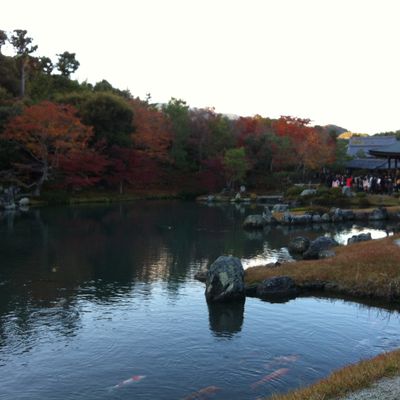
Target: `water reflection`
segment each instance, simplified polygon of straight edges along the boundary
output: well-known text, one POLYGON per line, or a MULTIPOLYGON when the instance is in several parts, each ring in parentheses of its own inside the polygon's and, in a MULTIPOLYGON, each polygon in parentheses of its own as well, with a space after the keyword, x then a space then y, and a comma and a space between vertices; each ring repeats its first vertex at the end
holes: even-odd
POLYGON ((236 301, 238 302, 222 303, 208 303, 210 329, 216 337, 226 338, 230 339, 234 337, 234 335, 241 332, 244 318, 245 301, 236 301))

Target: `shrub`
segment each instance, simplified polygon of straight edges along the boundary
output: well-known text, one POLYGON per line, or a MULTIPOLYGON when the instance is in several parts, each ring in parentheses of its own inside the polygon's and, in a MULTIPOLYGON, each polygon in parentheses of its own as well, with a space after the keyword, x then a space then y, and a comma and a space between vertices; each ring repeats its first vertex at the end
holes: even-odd
POLYGON ((299 196, 304 189, 304 187, 300 186, 293 186, 289 188, 288 188, 285 193, 285 197, 291 198, 299 196))
POLYGON ((360 199, 365 198, 367 197, 367 193, 363 192, 357 192, 356 194, 356 198, 360 199))
POLYGON ((370 207, 371 204, 367 197, 359 197, 358 200, 358 206, 361 208, 366 208, 370 207))

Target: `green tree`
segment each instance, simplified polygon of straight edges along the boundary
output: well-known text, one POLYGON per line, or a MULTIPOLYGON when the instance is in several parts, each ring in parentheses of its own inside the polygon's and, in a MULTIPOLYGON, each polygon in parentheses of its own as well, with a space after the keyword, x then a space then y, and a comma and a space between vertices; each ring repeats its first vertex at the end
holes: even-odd
POLYGON ((27 31, 18 29, 13 31, 14 32, 10 39, 10 43, 12 44, 16 51, 20 70, 20 96, 23 97, 25 96, 26 68, 28 64, 29 55, 37 50, 38 46, 32 44, 33 39, 27 36, 27 31))
POLYGON ((18 69, 16 61, 13 57, 8 57, 0 54, 0 87, 4 88, 9 94, 15 97, 18 96, 19 92, 20 83, 19 82, 19 76, 18 69))
POLYGON ((67 77, 68 77, 78 69, 80 65, 79 61, 77 61, 75 57, 77 55, 74 53, 70 53, 66 51, 64 53, 58 54, 57 53, 58 59, 58 61, 56 65, 57 68, 60 72, 62 76, 67 77))
POLYGON ((334 171, 343 171, 347 162, 354 158, 347 154, 347 150, 349 141, 344 139, 338 139, 335 144, 335 161, 331 167, 334 171))
POLYGON ((52 72, 54 68, 54 66, 50 58, 45 56, 39 58, 39 65, 43 73, 44 73, 47 75, 51 75, 52 72))
POLYGON ((177 167, 181 169, 187 169, 189 166, 188 154, 187 150, 188 140, 190 132, 190 125, 189 108, 186 103, 186 102, 180 99, 171 98, 167 105, 163 106, 163 112, 167 115, 172 127, 174 135, 174 140, 171 149, 171 155, 177 167))
POLYGON ((75 105, 78 109, 84 123, 94 128, 94 139, 96 142, 105 140, 108 146, 116 145, 123 147, 128 147, 132 145, 132 140, 131 136, 134 130, 133 125, 133 112, 131 106, 122 98, 114 94, 107 92, 99 92, 91 94, 75 97, 75 105))
POLYGON ((0 55, 2 54, 1 51, 2 46, 4 46, 8 39, 7 33, 3 30, 0 30, 0 55))
POLYGON ((95 84, 93 90, 96 92, 113 92, 113 87, 107 80, 103 79, 95 84))
POLYGON ((236 183, 242 181, 246 175, 247 170, 248 172, 249 166, 246 157, 245 150, 242 146, 241 148, 230 149, 226 151, 223 160, 223 164, 228 188, 234 189, 236 183))
POLYGON ((212 158, 218 155, 223 153, 234 146, 235 140, 233 134, 231 125, 229 119, 225 116, 221 114, 216 114, 214 118, 210 120, 210 124, 211 134, 210 139, 207 150, 207 157, 212 158))

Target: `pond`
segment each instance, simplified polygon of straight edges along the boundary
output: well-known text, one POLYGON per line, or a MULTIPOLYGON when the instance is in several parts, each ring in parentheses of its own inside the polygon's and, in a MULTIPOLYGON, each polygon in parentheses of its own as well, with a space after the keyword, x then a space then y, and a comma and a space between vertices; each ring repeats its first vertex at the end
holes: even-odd
POLYGON ((311 238, 327 233, 344 242, 353 232, 370 231, 376 237, 391 234, 396 226, 379 225, 373 226, 333 225, 291 229, 284 227, 257 232, 244 232, 241 226, 244 216, 257 210, 229 205, 211 206, 169 201, 125 204, 45 208, 18 215, 2 215, 0 226, 0 399, 170 399, 251 399, 309 384, 344 365, 400 346, 400 316, 398 311, 339 300, 310 297, 274 304, 250 297, 242 304, 208 306, 204 297, 204 285, 192 279, 196 272, 222 254, 232 254, 241 258, 246 266, 290 258, 285 247, 292 237, 305 235, 311 238))

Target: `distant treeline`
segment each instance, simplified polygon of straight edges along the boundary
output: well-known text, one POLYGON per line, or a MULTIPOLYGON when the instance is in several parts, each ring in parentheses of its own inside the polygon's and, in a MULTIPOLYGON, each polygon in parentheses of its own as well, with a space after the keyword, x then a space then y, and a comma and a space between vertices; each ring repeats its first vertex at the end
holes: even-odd
POLYGON ((232 188, 243 181, 250 187, 268 187, 278 186, 326 167, 332 167, 342 159, 343 149, 336 144, 337 131, 331 127, 310 126, 310 120, 285 116, 275 120, 259 116, 231 118, 215 112, 213 108, 191 109, 185 101, 173 98, 166 104, 152 104, 150 95, 145 99, 136 98, 127 90, 119 90, 105 80, 92 84, 71 79, 79 64, 75 54, 67 51, 60 52, 55 63, 47 56, 36 56, 38 48, 25 30, 15 30, 9 33, 0 30, 0 180, 3 185, 15 184, 31 190, 38 195, 43 187, 76 190, 93 187, 122 192, 126 189, 164 189, 188 191, 196 193, 219 190, 224 187, 232 188), (2 55, 1 49, 8 41, 16 53, 12 56, 2 55))

